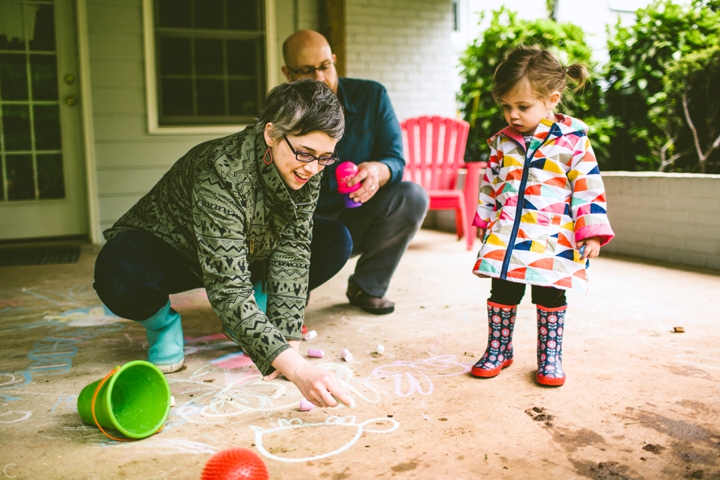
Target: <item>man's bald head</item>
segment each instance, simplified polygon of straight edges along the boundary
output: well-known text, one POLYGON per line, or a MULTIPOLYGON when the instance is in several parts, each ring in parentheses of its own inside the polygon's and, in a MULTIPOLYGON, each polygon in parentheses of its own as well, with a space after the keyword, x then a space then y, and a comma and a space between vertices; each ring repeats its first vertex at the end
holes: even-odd
POLYGON ((301 30, 288 37, 283 44, 283 54, 285 65, 281 68, 288 81, 293 81, 303 78, 314 78, 327 84, 337 94, 338 79, 334 64, 336 59, 325 37, 319 33, 311 30, 301 30))

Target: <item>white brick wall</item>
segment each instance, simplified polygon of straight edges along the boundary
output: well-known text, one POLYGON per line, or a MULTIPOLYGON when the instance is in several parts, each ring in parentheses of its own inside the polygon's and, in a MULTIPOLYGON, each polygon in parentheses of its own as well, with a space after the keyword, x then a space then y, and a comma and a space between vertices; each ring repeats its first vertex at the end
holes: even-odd
POLYGON ((617 237, 604 248, 605 251, 651 259, 720 270, 720 175, 676 174, 645 172, 604 172, 603 177, 607 192, 609 216, 617 237))
POLYGON ((346 0, 347 50, 347 76, 375 80, 383 84, 387 89, 399 120, 418 115, 433 114, 455 117, 457 111, 455 98, 456 92, 456 69, 457 57, 451 44, 452 15, 451 0, 398 0, 391 2, 383 0, 346 0))

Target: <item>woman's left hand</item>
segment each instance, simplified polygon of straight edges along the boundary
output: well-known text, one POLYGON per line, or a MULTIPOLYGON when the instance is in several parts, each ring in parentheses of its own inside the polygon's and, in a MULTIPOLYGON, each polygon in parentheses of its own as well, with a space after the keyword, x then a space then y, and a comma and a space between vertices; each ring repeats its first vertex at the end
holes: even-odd
POLYGON ((580 241, 576 244, 579 250, 584 244, 585 248, 582 258, 585 259, 595 258, 599 256, 601 245, 599 237, 595 236, 580 241))

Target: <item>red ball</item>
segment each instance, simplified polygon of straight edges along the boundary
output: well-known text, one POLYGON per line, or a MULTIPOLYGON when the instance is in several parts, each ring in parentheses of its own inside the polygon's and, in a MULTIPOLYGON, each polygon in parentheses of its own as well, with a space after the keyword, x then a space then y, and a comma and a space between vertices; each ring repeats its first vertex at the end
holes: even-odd
POLYGON ((269 474, 265 464, 258 454, 248 449, 236 447, 227 449, 219 452, 211 457, 206 464, 202 472, 201 480, 269 480, 269 474))

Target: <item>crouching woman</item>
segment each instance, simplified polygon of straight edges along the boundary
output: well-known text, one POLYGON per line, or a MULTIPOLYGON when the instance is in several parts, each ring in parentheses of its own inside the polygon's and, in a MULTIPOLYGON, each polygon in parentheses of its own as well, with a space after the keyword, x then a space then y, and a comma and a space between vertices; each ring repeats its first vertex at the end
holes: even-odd
POLYGON ((196 146, 174 164, 161 180, 104 234, 107 240, 96 260, 94 288, 105 305, 118 316, 134 320, 146 328, 149 347, 148 360, 167 373, 179 370, 185 362, 181 316, 170 307, 169 294, 204 287, 213 309, 222 322, 223 333, 240 345, 267 379, 281 374, 294 383, 308 400, 319 406, 337 406, 336 398, 348 405, 352 401, 333 374, 311 364, 298 353, 308 291, 312 218, 319 194, 319 174, 325 166, 336 162, 335 146, 344 132, 344 115, 335 94, 323 83, 309 79, 278 86, 270 92, 255 124, 237 133, 196 146))

